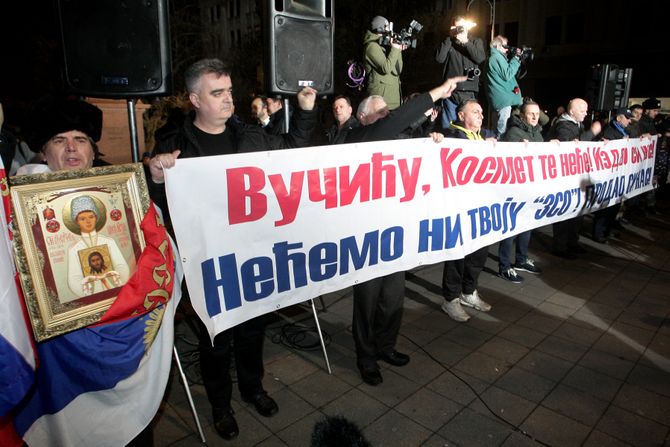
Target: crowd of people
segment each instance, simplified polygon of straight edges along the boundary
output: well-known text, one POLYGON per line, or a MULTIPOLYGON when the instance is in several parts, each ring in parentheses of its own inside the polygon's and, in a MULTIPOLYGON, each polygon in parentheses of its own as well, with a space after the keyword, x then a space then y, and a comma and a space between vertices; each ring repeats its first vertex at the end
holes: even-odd
MULTIPOLYGON (((185 73, 186 92, 193 111, 177 124, 161 130, 152 153, 145 158, 150 193, 169 225, 170 214, 165 195, 164 172, 182 158, 301 147, 317 142, 329 145, 406 138, 429 137, 438 142, 445 138, 526 142, 620 139, 660 134, 655 170, 658 186, 664 186, 668 173, 668 142, 670 138, 670 120, 659 121, 661 104, 656 98, 612 111, 607 121, 590 120, 587 101, 573 97, 551 122, 536 101, 522 96, 517 76, 521 55, 509 50, 506 36, 496 36, 491 42, 488 58, 482 39, 470 37, 468 21, 456 16, 450 34, 436 50, 436 63, 443 65, 443 82, 428 92, 403 98, 400 80, 403 68, 402 53, 407 46, 392 41, 382 46, 380 38, 390 23, 383 16, 374 17, 364 38, 368 96, 355 106, 345 94, 332 98, 332 125, 325 128, 322 136, 314 134, 319 119, 315 104, 318 92, 307 86, 296 94, 296 104, 287 106, 281 99, 259 95, 252 97, 250 113, 254 122, 246 123, 235 114, 232 71, 220 59, 203 59, 193 64, 185 73), (486 100, 494 115, 490 130, 485 127, 482 100, 486 100), (479 94, 483 84, 487 95, 479 94)), ((237 371, 237 383, 242 399, 252 405, 261 416, 271 417, 279 411, 279 404, 263 389, 263 347, 266 317, 260 316, 217 335, 212 346, 207 331, 200 325, 200 360, 202 375, 217 433, 224 439, 234 439, 240 431, 231 406, 233 380, 229 371, 233 362, 237 371)), ((352 330, 361 380, 373 387, 383 383, 378 361, 398 367, 408 364, 410 356, 394 348, 401 324, 405 289, 404 271, 354 285, 352 330)), ((101 135, 97 112, 80 100, 57 104, 69 120, 50 125, 45 122, 33 149, 40 162, 23 165, 18 174, 84 168, 104 163, 95 143, 101 135)), ((444 300, 442 310, 455 321, 466 322, 470 317, 463 306, 483 312, 492 311, 476 287, 490 249, 486 246, 460 259, 444 262, 442 287, 444 300)), ((541 274, 542 270, 529 255, 530 230, 499 242, 499 275, 502 280, 520 284, 524 278, 518 273, 541 274)), ((571 260, 585 251, 579 242, 583 216, 553 224, 553 254, 571 260)), ((592 239, 605 244, 615 228, 626 223, 620 204, 594 212, 592 239)), ((0 139, 4 166, 14 173, 23 160, 24 152, 12 136, 4 130, 0 139)), ((625 202, 625 212, 654 212, 654 192, 625 202)), ((0 129, 4 120, 0 106, 0 129)), ((42 114, 47 118, 63 114, 42 114)))

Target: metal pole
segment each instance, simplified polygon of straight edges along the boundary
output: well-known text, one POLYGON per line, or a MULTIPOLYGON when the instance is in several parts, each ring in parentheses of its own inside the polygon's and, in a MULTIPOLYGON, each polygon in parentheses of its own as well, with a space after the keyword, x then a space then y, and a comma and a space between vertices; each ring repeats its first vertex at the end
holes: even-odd
POLYGON ((288 134, 289 130, 289 122, 290 118, 289 109, 289 100, 288 98, 284 98, 283 103, 284 123, 284 127, 283 132, 288 134))
POLYGON ((492 42, 495 36, 495 0, 489 0, 489 4, 491 7, 491 40, 492 42))
POLYGON ((127 99, 127 106, 129 122, 130 135, 132 158, 133 163, 136 163, 140 161, 137 127, 135 112, 135 99, 127 99))
POLYGON ((185 374, 182 368, 180 360, 176 346, 173 346, 173 353, 182 381, 189 403, 202 443, 206 444, 206 440, 199 419, 195 406, 194 402, 191 395, 189 385, 185 374))
POLYGON ((324 358, 329 374, 332 374, 331 368, 330 366, 325 344, 320 326, 316 309, 313 299, 310 299, 311 306, 313 311, 314 318, 316 326, 319 336, 323 354, 324 358))

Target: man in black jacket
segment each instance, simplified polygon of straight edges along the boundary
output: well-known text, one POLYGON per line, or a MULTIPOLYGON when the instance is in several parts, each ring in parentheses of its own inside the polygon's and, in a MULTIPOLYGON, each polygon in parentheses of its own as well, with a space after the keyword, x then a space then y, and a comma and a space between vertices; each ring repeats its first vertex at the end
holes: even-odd
MULTIPOLYGON (((601 243, 606 243, 609 237, 616 220, 616 217, 621 207, 621 202, 598 210, 593 213, 593 224, 592 237, 594 241, 601 243)), ((628 127, 633 116, 631 109, 621 108, 614 111, 614 116, 602 134, 602 139, 607 140, 615 140, 629 138, 628 127)))
MULTIPOLYGON (((185 73, 185 82, 190 101, 195 109, 195 116, 187 118, 182 126, 159 142, 149 163, 151 178, 149 184, 153 199, 163 210, 167 211, 164 184, 164 170, 174 166, 177 158, 207 156, 305 146, 316 123, 314 107, 316 92, 313 88, 304 88, 297 96, 300 108, 296 113, 295 125, 290 133, 277 136, 268 134, 258 126, 246 125, 235 119, 230 70, 219 59, 203 59, 193 64, 185 73)), ((240 432, 231 408, 232 381, 229 370, 234 347, 238 386, 243 400, 254 405, 259 414, 268 417, 279 411, 276 403, 262 387, 263 367, 263 347, 265 319, 262 315, 216 335, 212 346, 206 329, 201 323, 199 351, 202 375, 208 398, 213 408, 214 425, 219 435, 225 439, 234 439, 240 432)))
MULTIPOLYGON (((568 104, 567 111, 558 118, 548 133, 548 139, 556 139, 560 141, 593 141, 601 131, 601 125, 599 121, 594 121, 588 129, 584 127, 583 122, 587 114, 588 108, 587 102, 580 98, 574 98, 568 104)), ((575 259, 578 254, 583 254, 586 250, 578 245, 579 233, 583 220, 583 216, 576 217, 559 222, 553 224, 553 253, 557 256, 569 259, 575 259)))
MULTIPOLYGON (((409 356, 394 350, 402 318, 404 294, 404 272, 397 272, 354 285, 354 304, 352 328, 357 356, 357 365, 364 381, 370 385, 375 386, 383 382, 377 360, 381 360, 394 366, 403 366, 409 362, 409 356)), ((362 126, 350 130, 345 138, 345 143, 366 142, 395 139, 398 134, 407 128, 432 108, 435 101, 449 97, 460 81, 465 81, 467 77, 458 77, 447 80, 441 85, 404 103, 391 113, 383 97, 376 95, 365 98, 359 106, 357 116, 362 126)), ((431 134, 434 140, 441 141, 442 134, 431 134)))
POLYGON ((450 34, 441 44, 436 53, 435 59, 438 63, 443 64, 443 80, 457 76, 469 76, 465 82, 460 83, 451 96, 442 101, 442 127, 446 129, 452 121, 457 120, 456 107, 466 99, 476 99, 479 91, 479 78, 481 73, 480 66, 486 59, 486 54, 483 42, 480 38, 471 38, 468 34, 474 24, 462 17, 455 17, 450 30, 450 34))
MULTIPOLYGON (((541 270, 528 255, 528 250, 532 231, 528 230, 517 235, 500 241, 499 246, 499 277, 514 283, 523 283, 523 277, 517 273, 517 270, 528 272, 534 274, 540 274, 541 270), (513 260, 511 251, 516 240, 516 247, 513 260)), ((518 116, 513 114, 508 121, 506 132, 501 137, 501 141, 514 142, 543 142, 542 127, 539 123, 541 109, 538 103, 525 98, 519 110, 518 116)))
POLYGON ((343 95, 338 95, 333 101, 332 108, 333 116, 335 120, 334 124, 330 127, 326 133, 328 144, 340 144, 344 142, 348 133, 351 129, 359 126, 358 120, 353 115, 353 110, 350 98, 343 95))
POLYGON ((655 98, 648 98, 642 103, 643 113, 639 121, 639 130, 641 135, 648 134, 653 136, 658 134, 655 121, 661 109, 661 102, 655 98))

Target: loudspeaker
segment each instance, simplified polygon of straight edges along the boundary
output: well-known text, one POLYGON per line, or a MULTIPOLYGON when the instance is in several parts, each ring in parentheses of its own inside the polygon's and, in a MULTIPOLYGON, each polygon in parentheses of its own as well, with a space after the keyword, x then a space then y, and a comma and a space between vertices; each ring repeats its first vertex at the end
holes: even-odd
POLYGON ((279 95, 296 93, 306 86, 314 87, 320 95, 332 94, 334 89, 333 76, 333 61, 334 57, 333 42, 334 31, 333 20, 333 6, 331 1, 323 0, 266 0, 269 4, 265 14, 267 37, 265 60, 266 87, 268 94, 279 95))
POLYGON ((605 110, 609 111, 613 109, 627 106, 629 97, 633 68, 627 68, 624 69, 612 64, 605 64, 594 68, 594 80, 597 86, 597 95, 594 99, 593 106, 594 110, 605 110))
POLYGON ((167 0, 58 0, 58 13, 64 59, 66 85, 73 93, 94 97, 123 98, 163 95, 170 94, 172 87, 171 60, 167 0))

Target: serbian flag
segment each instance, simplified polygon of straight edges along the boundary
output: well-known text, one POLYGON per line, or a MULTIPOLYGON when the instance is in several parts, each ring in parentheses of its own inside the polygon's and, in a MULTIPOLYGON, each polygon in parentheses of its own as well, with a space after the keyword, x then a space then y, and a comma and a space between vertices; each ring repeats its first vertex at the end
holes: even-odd
POLYGON ((14 424, 17 433, 29 446, 125 446, 149 424, 157 411, 163 396, 169 375, 172 357, 174 312, 181 295, 180 283, 183 275, 176 262, 173 246, 155 209, 152 205, 140 225, 147 245, 139 258, 136 270, 100 323, 35 344, 39 363, 34 386, 13 412, 14 424))
POLYGON ((17 284, 17 277, 14 267, 11 244, 7 225, 9 221, 9 192, 5 172, 0 159, 0 197, 2 201, 0 205, 0 445, 5 446, 21 445, 22 441, 16 437, 11 424, 10 412, 26 395, 33 383, 35 372, 35 358, 32 342, 32 336, 28 326, 17 284))

